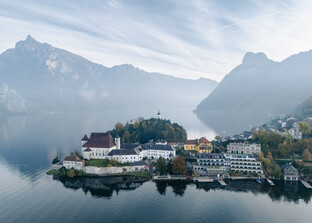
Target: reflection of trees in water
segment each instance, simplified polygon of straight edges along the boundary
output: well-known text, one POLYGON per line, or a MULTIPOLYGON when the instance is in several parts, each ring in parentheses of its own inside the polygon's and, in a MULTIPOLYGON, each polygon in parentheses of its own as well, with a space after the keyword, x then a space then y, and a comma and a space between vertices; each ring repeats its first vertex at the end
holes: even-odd
MULTIPOLYGON (((274 181, 275 186, 271 187, 267 182, 260 184, 253 180, 235 180, 231 181, 226 181, 227 186, 223 187, 218 182, 210 183, 196 183, 196 188, 199 190, 211 191, 209 190, 227 190, 242 193, 247 192, 251 192, 254 194, 266 194, 274 201, 285 201, 298 203, 300 199, 307 203, 311 202, 312 190, 307 189, 299 182, 294 182, 274 181)), ((110 199, 115 191, 117 195, 120 191, 129 191, 134 190, 142 185, 146 181, 144 178, 136 177, 116 177, 94 178, 69 178, 55 178, 61 181, 65 187, 74 190, 82 189, 87 194, 89 191, 92 196, 110 199)), ((156 188, 159 194, 165 196, 167 191, 167 187, 171 187, 174 194, 183 198, 187 185, 194 184, 188 181, 168 181, 165 180, 161 181, 155 181, 156 188)))
POLYGON ((285 201, 298 203, 300 199, 307 203, 310 202, 312 194, 312 190, 307 189, 299 182, 294 182, 274 181, 275 186, 271 187, 266 181, 262 184, 257 183, 255 180, 235 180, 231 181, 227 181, 227 186, 223 187, 218 183, 197 183, 196 186, 197 189, 203 189, 206 191, 218 189, 223 189, 238 192, 251 192, 254 194, 262 193, 260 194, 266 194, 274 201, 285 201))
POLYGON ((155 181, 156 187, 159 194, 164 195, 166 194, 166 188, 169 187, 167 186, 172 187, 173 193, 177 196, 181 196, 181 198, 184 194, 188 184, 190 184, 190 182, 186 181, 171 181, 162 180, 158 181, 155 181))
POLYGON ((136 177, 114 177, 92 178, 88 178, 84 177, 78 178, 68 178, 66 177, 62 178, 55 178, 63 183, 64 187, 76 190, 81 188, 87 195, 89 191, 92 196, 106 198, 108 199, 112 197, 114 190, 118 195, 119 191, 127 191, 134 190, 142 185, 146 181, 144 178, 136 177))

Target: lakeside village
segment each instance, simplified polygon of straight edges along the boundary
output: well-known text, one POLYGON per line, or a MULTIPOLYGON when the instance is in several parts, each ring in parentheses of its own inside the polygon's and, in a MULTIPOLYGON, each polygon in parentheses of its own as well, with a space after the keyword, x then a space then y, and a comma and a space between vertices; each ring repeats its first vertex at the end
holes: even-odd
POLYGON ((211 142, 204 137, 198 139, 186 140, 186 131, 182 127, 178 128, 180 134, 178 140, 185 139, 181 142, 173 142, 179 124, 173 123, 174 131, 169 120, 162 119, 159 111, 157 117, 149 120, 139 119, 133 125, 117 126, 113 131, 104 133, 91 133, 89 138, 86 133, 81 140, 81 151, 75 151, 60 161, 58 156, 54 159, 52 169, 46 173, 56 176, 75 177, 136 176, 150 178, 154 180, 188 180, 198 182, 218 182, 223 186, 227 185, 224 180, 237 180, 250 179, 262 183, 266 181, 274 187, 274 180, 281 180, 293 182, 299 181, 307 188, 312 188, 310 184, 312 171, 311 155, 310 150, 312 149, 311 124, 303 121, 298 123, 294 117, 290 117, 284 120, 274 120, 279 125, 267 124, 250 131, 245 131, 241 134, 230 137, 217 137, 211 142), (141 127, 143 132, 154 131, 161 132, 170 142, 153 138, 144 143, 131 143, 131 137, 138 138, 142 137, 138 133, 141 127), (164 129, 150 128, 146 125, 152 125, 159 128, 160 122, 164 129), (122 137, 118 136, 118 131, 122 133, 122 137), (302 154, 294 153, 302 150, 302 154), (184 133, 180 128, 184 130, 185 136, 180 132, 184 133), (171 128, 171 132, 166 131, 171 128))

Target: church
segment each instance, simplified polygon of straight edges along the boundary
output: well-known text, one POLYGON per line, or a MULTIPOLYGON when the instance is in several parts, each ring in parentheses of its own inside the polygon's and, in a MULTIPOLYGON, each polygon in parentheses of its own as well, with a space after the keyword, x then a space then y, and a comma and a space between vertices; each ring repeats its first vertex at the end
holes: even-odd
POLYGON ((111 134, 108 132, 106 133, 91 133, 90 138, 85 134, 83 138, 81 140, 81 151, 84 159, 103 159, 108 158, 108 154, 113 150, 120 149, 120 137, 118 136, 114 139, 111 134))

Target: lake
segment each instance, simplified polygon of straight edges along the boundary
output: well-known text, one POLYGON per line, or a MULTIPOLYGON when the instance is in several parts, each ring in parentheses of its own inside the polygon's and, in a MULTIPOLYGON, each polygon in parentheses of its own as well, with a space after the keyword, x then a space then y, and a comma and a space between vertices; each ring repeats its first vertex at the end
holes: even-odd
MULTIPOLYGON (((285 184, 281 182, 276 182, 276 186, 272 188, 265 184, 261 185, 253 181, 238 181, 228 182, 227 187, 222 188, 217 184, 197 184, 181 182, 158 182, 135 180, 124 178, 90 178, 68 179, 54 179, 44 173, 51 167, 51 160, 59 153, 66 155, 74 149, 80 149, 80 140, 84 133, 95 131, 106 131, 113 128, 117 121, 125 122, 141 116, 145 118, 155 117, 157 112, 150 111, 134 112, 128 110, 115 112, 105 111, 94 114, 55 114, 33 115, 0 116, 0 222, 168 222, 311 222, 312 216, 311 191, 307 190, 300 184, 285 184)), ((183 110, 176 111, 161 111, 164 118, 182 124, 188 132, 189 138, 205 136, 209 139, 213 139, 217 131, 203 123, 189 110, 183 110)))

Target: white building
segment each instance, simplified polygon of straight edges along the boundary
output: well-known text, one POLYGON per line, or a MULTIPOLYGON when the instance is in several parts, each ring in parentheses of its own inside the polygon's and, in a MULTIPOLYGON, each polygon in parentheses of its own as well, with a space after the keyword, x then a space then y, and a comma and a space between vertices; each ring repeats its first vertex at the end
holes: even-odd
POLYGON ((138 148, 141 146, 137 146, 136 148, 124 149, 116 149, 111 151, 108 155, 108 159, 113 159, 121 163, 125 163, 128 162, 132 163, 140 161, 143 159, 143 154, 142 149, 138 148))
POLYGON ((233 154, 259 154, 261 151, 261 145, 259 144, 254 144, 256 143, 251 144, 245 143, 229 143, 227 147, 227 152, 233 154))
POLYGON ((168 160, 174 158, 172 157, 176 156, 176 151, 169 145, 164 145, 148 144, 144 144, 146 145, 141 145, 143 158, 144 157, 146 157, 150 159, 158 159, 161 157, 162 157, 168 160))
POLYGON ((66 157, 63 161, 63 165, 66 169, 70 169, 73 168, 78 170, 82 170, 82 169, 85 165, 85 161, 76 156, 77 155, 72 154, 71 155, 66 157))
POLYGON ((90 138, 90 140, 86 135, 82 138, 81 143, 81 150, 84 159, 105 159, 112 150, 116 149, 120 149, 120 139, 118 135, 114 140, 113 138, 109 132, 107 133, 91 133, 90 138))
POLYGON ((292 128, 289 129, 288 132, 293 138, 294 139, 302 139, 302 132, 299 131, 299 124, 297 123, 293 123, 292 128))
POLYGON ((254 155, 250 154, 235 154, 229 153, 224 155, 227 160, 230 160, 230 170, 238 172, 245 172, 252 173, 263 174, 262 165, 261 166, 261 161, 258 161, 254 155))

